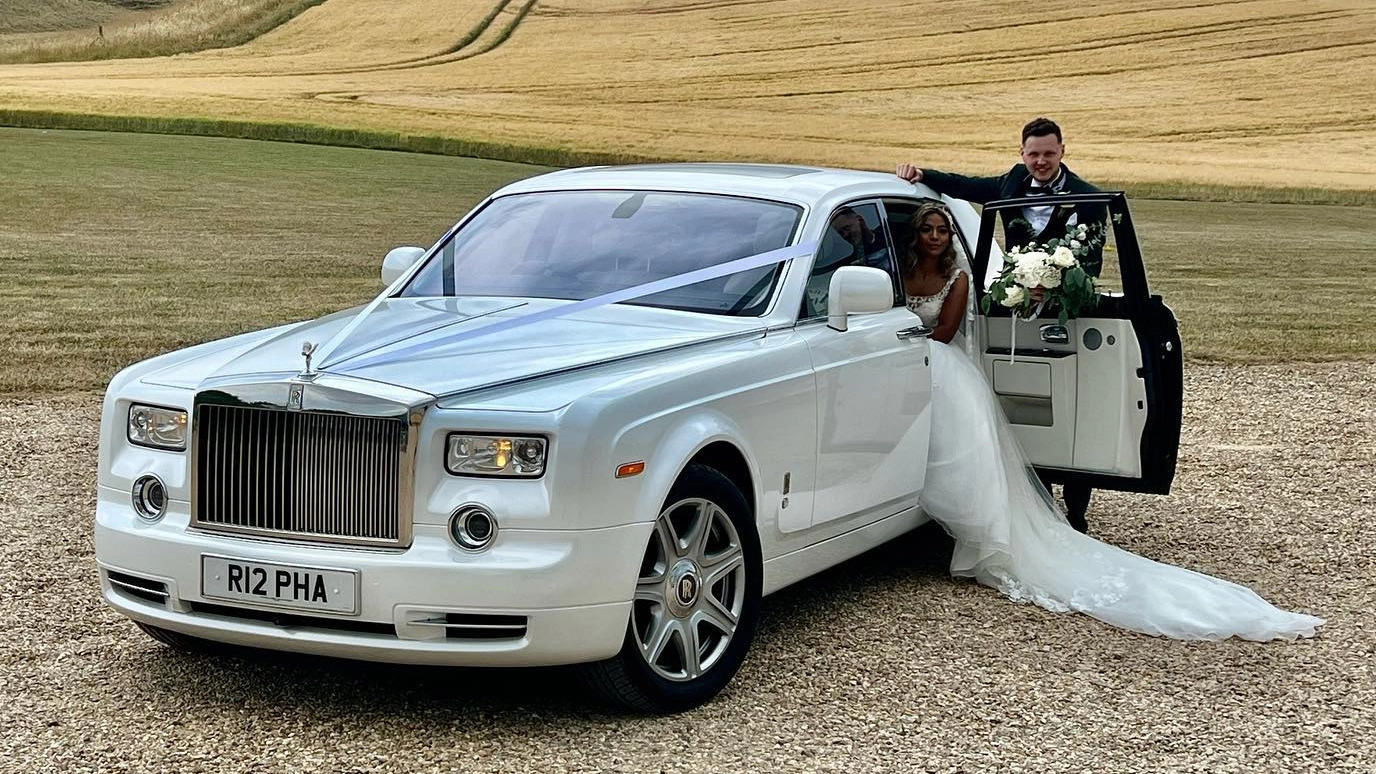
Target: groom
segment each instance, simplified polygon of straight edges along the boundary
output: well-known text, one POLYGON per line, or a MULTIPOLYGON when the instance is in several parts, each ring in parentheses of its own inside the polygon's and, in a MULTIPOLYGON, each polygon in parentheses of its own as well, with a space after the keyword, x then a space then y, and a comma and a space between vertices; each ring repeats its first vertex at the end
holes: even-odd
MULTIPOLYGON (((1021 163, 1002 175, 991 177, 971 177, 903 164, 897 166, 896 175, 910 182, 922 182, 939 193, 981 204, 992 200, 1069 193, 1090 193, 1100 190, 1077 176, 1061 163, 1065 149, 1060 127, 1050 119, 1038 117, 1022 128, 1021 163)), ((1064 236, 1067 226, 1103 224, 1108 213, 1103 205, 1024 206, 1020 217, 1009 217, 1010 211, 1001 212, 1005 235, 1005 249, 1064 236)), ((1091 494, 1090 487, 1081 484, 1066 484, 1062 490, 1069 522, 1080 532, 1087 532, 1085 514, 1091 494)), ((1096 278, 1103 264, 1101 246, 1081 261, 1085 271, 1096 278)), ((1049 491, 1051 485, 1043 479, 1049 491)))
MULTIPOLYGON (((897 166, 896 174, 906 181, 924 183, 939 193, 981 204, 994 200, 1065 193, 1090 193, 1100 190, 1076 175, 1061 163, 1065 148, 1060 127, 1050 119, 1038 117, 1022 128, 1021 163, 1002 175, 990 177, 970 177, 904 163, 897 166)), ((1067 226, 1104 223, 1107 209, 1101 205, 1024 206, 1021 217, 1010 218, 1008 210, 1001 214, 1005 235, 1005 249, 1064 236, 1067 226)), ((1101 250, 1096 250, 1082 262, 1086 273, 1098 277, 1102 263, 1101 250)))

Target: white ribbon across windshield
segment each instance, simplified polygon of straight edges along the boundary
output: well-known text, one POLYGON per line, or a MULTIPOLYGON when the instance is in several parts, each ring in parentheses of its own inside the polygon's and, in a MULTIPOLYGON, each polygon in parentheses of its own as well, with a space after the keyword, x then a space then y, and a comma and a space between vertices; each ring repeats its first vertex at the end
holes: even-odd
MULTIPOLYGON (((513 319, 497 321, 477 328, 459 331, 447 336, 382 352, 377 351, 399 342, 392 342, 321 364, 321 370, 354 360, 354 367, 364 367, 444 346, 468 341, 491 333, 502 332, 606 305, 628 301, 751 270, 810 256, 816 251, 819 242, 813 241, 765 252, 563 305, 546 309, 513 319)), ((376 307, 376 302, 359 314, 366 315, 376 307)), ((352 326, 344 331, 345 335, 352 330, 352 326)))

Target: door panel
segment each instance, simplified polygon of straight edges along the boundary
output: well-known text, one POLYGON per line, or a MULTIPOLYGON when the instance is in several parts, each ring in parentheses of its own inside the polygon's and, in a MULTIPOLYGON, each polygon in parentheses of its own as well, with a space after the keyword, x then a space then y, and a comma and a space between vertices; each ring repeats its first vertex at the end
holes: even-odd
MULTIPOLYGON (((1145 270, 1125 197, 1120 193, 1058 195, 1064 204, 1087 203, 1107 205, 1114 247, 1103 254, 1118 256, 1105 265, 1104 289, 1121 280, 1121 292, 1103 292, 1092 315, 1059 324, 1054 317, 1017 322, 1015 335, 1007 311, 996 307, 978 313, 977 340, 982 365, 1025 452, 1047 481, 1130 491, 1167 493, 1173 480, 1178 449, 1183 393, 1180 342, 1175 318, 1159 297, 1150 295, 1145 270)), ((1002 261, 1001 251, 993 241, 995 216, 1017 217, 1024 205, 1043 204, 1044 200, 1011 200, 988 203, 983 211, 974 269, 982 277, 990 261, 1002 261)))
POLYGON ((1131 321, 1099 318, 1071 319, 1065 324, 1067 344, 1054 346, 1040 341, 1040 326, 1057 326, 1056 320, 1019 322, 1017 357, 1008 357, 1011 319, 980 317, 983 369, 1029 459, 1038 467, 1085 471, 1136 478, 1142 476, 1140 450, 1146 427, 1146 382, 1139 374, 1142 365, 1140 349, 1131 321))
POLYGON ((1084 332, 1078 336, 1076 423, 1073 457, 1069 468, 1135 478, 1142 475, 1140 452, 1146 425, 1146 381, 1140 376, 1142 356, 1131 322, 1126 320, 1085 318, 1076 321, 1078 329, 1084 332))
POLYGON ((896 332, 919 323, 916 317, 902 307, 884 313, 851 317, 844 333, 816 323, 798 329, 811 350, 817 383, 818 434, 816 487, 812 523, 816 525, 870 511, 881 517, 915 506, 925 475, 930 419, 929 407, 931 394, 928 348, 926 339, 899 339, 896 332))
POLYGON ((1010 317, 990 319, 981 315, 977 319, 978 342, 984 344, 979 349, 984 372, 1029 459, 1039 467, 1068 467, 1072 466, 1076 424, 1076 406, 1078 386, 1078 363, 1073 345, 1033 346, 1039 334, 1037 323, 1018 322, 1016 357, 1010 357, 1010 343, 1013 339, 1010 317))

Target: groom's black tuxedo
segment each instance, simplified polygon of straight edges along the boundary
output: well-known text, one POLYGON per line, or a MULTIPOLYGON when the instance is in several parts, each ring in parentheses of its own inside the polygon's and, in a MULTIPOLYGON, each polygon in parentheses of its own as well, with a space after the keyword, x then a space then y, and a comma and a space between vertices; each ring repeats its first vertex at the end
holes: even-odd
MULTIPOLYGON (((1039 194, 1044 190, 1031 185, 1032 177, 1024 165, 1018 164, 1001 176, 971 177, 929 169, 922 169, 922 182, 939 193, 981 204, 991 201, 1039 194)), ((1090 225, 1104 222, 1107 212, 1103 205, 1082 204, 1055 206, 1045 228, 1035 233, 1026 216, 1009 218, 1010 210, 1001 213, 1005 236, 1005 249, 1033 242, 1044 243, 1047 239, 1063 237, 1070 217, 1074 214, 1077 224, 1090 225)), ((1100 190, 1079 177, 1062 165, 1062 171, 1052 186, 1055 193, 1092 193, 1100 190)), ((1086 272, 1093 276, 1099 276, 1102 260, 1101 251, 1095 250, 1083 263, 1086 272)))

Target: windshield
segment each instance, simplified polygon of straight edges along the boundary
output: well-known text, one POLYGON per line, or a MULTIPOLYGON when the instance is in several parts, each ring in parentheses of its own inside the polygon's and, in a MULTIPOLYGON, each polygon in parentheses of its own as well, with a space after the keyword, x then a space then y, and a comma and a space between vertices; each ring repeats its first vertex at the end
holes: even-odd
MULTIPOLYGON (((573 191, 514 195, 493 200, 441 246, 401 293, 401 297, 466 296, 530 297, 581 300, 788 246, 801 216, 801 208, 787 204, 720 195, 634 191, 573 191)), ((633 303, 720 314, 759 315, 765 311, 781 266, 775 264, 638 298, 633 303)))

